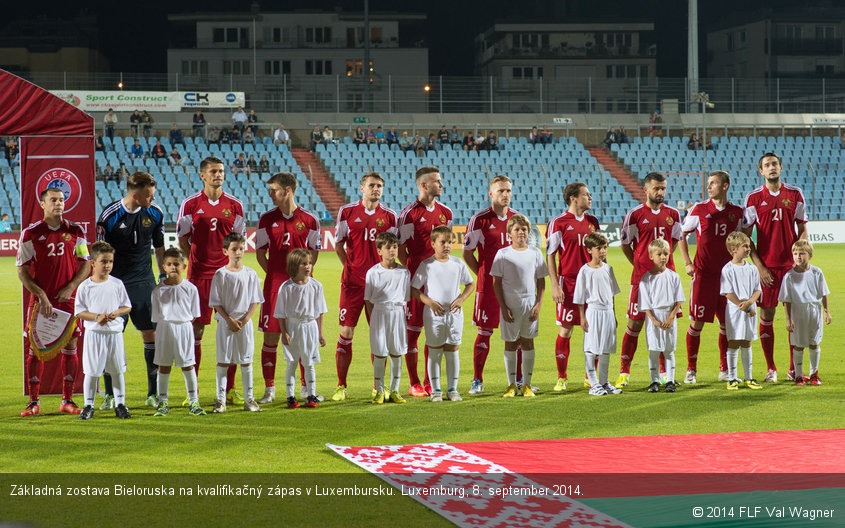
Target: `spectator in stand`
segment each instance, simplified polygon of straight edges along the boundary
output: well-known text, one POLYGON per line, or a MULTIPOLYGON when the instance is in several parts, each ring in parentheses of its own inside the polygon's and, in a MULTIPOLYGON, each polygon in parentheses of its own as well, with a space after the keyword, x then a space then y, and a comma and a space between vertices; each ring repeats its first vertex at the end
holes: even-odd
POLYGON ((233 128, 241 132, 246 125, 248 118, 247 114, 244 112, 243 107, 239 106, 235 112, 233 113, 231 118, 232 122, 233 128))
POLYGON ((143 123, 143 131, 144 137, 148 138, 154 135, 154 131, 153 127, 154 121, 153 117, 145 110, 143 110, 141 115, 143 123))
POLYGON ((360 126, 357 127, 353 136, 353 141, 356 146, 360 146, 361 144, 365 143, 366 139, 365 135, 363 131, 360 126))
POLYGON ((532 128, 528 138, 529 143, 536 145, 540 142, 540 137, 536 126, 532 127, 532 128))
POLYGON ((457 128, 454 124, 448 136, 450 145, 461 145, 461 138, 457 128))
POLYGON ((192 129, 194 138, 202 137, 206 134, 204 134, 206 124, 206 120, 203 114, 200 110, 197 110, 193 116, 193 124, 192 129))
POLYGON ((603 142, 606 148, 609 148, 612 143, 617 143, 618 139, 616 133, 615 128, 611 127, 606 134, 605 138, 604 138, 603 142))
POLYGON ((490 131, 485 141, 483 146, 485 150, 492 151, 498 151, 499 149, 498 139, 494 131, 490 131))
POLYGON ((617 143, 620 144, 627 144, 631 142, 631 141, 626 132, 625 131, 624 127, 620 126, 617 133, 617 143))
POLYGON ((95 150, 101 152, 105 152, 105 147, 102 135, 101 134, 97 134, 97 136, 95 140, 95 150))
MULTIPOLYGON (((389 130, 386 134, 386 142, 391 145, 395 143, 398 144, 399 142, 399 137, 396 131, 395 132, 395 127, 391 126, 389 130)), ((842 136, 845 138, 845 135, 842 136)))
POLYGON ((237 174, 245 171, 247 164, 243 151, 234 161, 232 166, 233 174, 237 174))
POLYGON ((219 144, 220 140, 220 132, 217 127, 213 127, 208 133, 207 142, 209 144, 219 144))
POLYGON ((274 131, 273 141, 274 139, 274 145, 278 145, 282 144, 287 145, 289 144, 289 138, 290 140, 289 134, 285 129, 283 124, 280 124, 276 131, 274 131))
POLYGON ((433 133, 429 135, 428 139, 425 144, 424 149, 426 151, 434 151, 437 149, 437 145, 438 141, 436 136, 433 133))
POLYGON ((109 162, 107 162, 103 170, 103 177, 105 181, 110 181, 117 180, 116 172, 109 162))
POLYGON ((183 137, 183 133, 176 123, 173 123, 170 131, 169 132, 169 137, 171 145, 181 144, 185 148, 185 142, 183 137))
POLYGON ((5 142, 5 156, 8 162, 12 162, 11 161, 19 151, 17 143, 14 137, 8 137, 5 142))
POLYGON ((258 172, 258 163, 255 159, 253 154, 250 154, 247 163, 247 167, 249 172, 252 173, 254 172, 258 172))
POLYGON ((474 141, 475 146, 475 150, 483 150, 486 138, 481 130, 479 130, 476 135, 474 141))
POLYGON ((178 151, 177 147, 173 146, 171 154, 168 157, 168 161, 171 166, 180 166, 183 164, 183 160, 181 156, 178 151))
POLYGON ((113 139, 118 120, 117 116, 114 112, 112 108, 109 108, 103 119, 105 135, 111 139, 113 139))
POLYGON ((540 133, 540 143, 545 144, 552 144, 554 141, 554 137, 553 133, 549 130, 547 126, 544 125, 542 130, 540 133))
POLYGON ((377 142, 376 137, 371 125, 368 125, 367 129, 365 133, 365 140, 367 144, 372 144, 377 142))
POLYGON ((260 159, 258 170, 262 173, 268 173, 270 172, 270 168, 269 161, 266 156, 267 155, 262 155, 261 160, 260 159))
POLYGON ((323 135, 320 130, 318 125, 314 125, 313 129, 311 133, 310 142, 311 150, 316 152, 316 145, 324 143, 323 135))
POLYGON ((0 217, 0 233, 7 233, 11 232, 11 226, 9 220, 9 215, 5 213, 0 217))
POLYGON ((378 126, 375 133, 376 143, 381 144, 386 143, 386 136, 381 126, 378 126))
POLYGON ((157 139, 154 146, 151 151, 152 155, 156 160, 163 159, 167 157, 166 149, 164 147, 160 142, 161 141, 157 139))
POLYGON ((705 145, 706 150, 715 150, 715 147, 712 142, 712 138, 709 138, 708 136, 707 140, 706 147, 705 145))
POLYGON ((449 143, 449 133, 446 127, 446 125, 442 125, 440 130, 437 135, 438 142, 441 146, 445 145, 449 143))
POLYGON ((11 164, 12 168, 14 168, 20 166, 21 162, 21 156, 20 152, 18 152, 13 159, 11 164))
POLYGON ((845 149, 845 133, 843 133, 841 137, 840 144, 840 149, 845 149))
POLYGON ((407 130, 402 135, 398 142, 399 146, 402 151, 406 151, 410 149, 412 145, 412 143, 410 139, 407 130))
POLYGON ((130 149, 129 155, 131 159, 143 158, 148 157, 140 143, 140 139, 135 139, 133 145, 130 149))
POLYGON ((230 143, 234 145, 235 144, 242 144, 242 136, 239 130, 235 128, 234 128, 229 132, 230 138, 230 143))
POLYGON ((463 150, 468 151, 473 150, 477 150, 475 144, 475 139, 473 135, 472 131, 468 131, 464 137, 462 141, 463 150))
POLYGON ((417 156, 421 156, 425 148, 426 140, 421 136, 418 131, 414 136, 412 143, 412 147, 414 151, 419 155, 417 156))
POLYGON ((252 133, 255 137, 258 133, 258 118, 253 109, 251 109, 247 117, 247 121, 249 125, 248 128, 252 133))
POLYGON ((129 176, 129 172, 127 168, 126 167, 124 162, 120 162, 120 166, 119 167, 115 173, 115 175, 118 180, 118 181, 127 179, 129 176))
POLYGON ((231 136, 229 131, 227 128, 224 128, 220 131, 219 136, 219 142, 221 145, 226 144, 230 144, 231 140, 231 136))
POLYGON ((105 181, 103 170, 100 167, 99 163, 95 163, 95 180, 100 181, 105 181))
POLYGON ((253 145, 254 143, 255 135, 251 127, 247 127, 244 132, 242 137, 244 145, 253 145))
POLYGON ((662 135, 662 130, 660 125, 662 122, 662 118, 659 110, 655 110, 651 116, 649 122, 649 135, 650 137, 662 135))
POLYGON ((143 121, 143 119, 139 111, 136 109, 130 117, 130 128, 133 136, 138 136, 139 134, 140 127, 143 121))
POLYGON ((323 135, 324 143, 327 145, 332 144, 336 142, 336 138, 334 138, 332 130, 330 129, 328 125, 325 125, 322 135, 323 135))
POLYGON ((701 143, 696 134, 694 132, 690 137, 690 138, 687 145, 689 150, 701 150, 701 143))

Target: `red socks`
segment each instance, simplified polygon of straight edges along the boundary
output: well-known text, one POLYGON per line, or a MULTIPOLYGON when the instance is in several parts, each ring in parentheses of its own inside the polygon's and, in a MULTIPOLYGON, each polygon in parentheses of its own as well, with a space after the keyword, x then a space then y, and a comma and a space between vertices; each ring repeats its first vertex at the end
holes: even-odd
POLYGON ((261 357, 262 373, 266 387, 274 387, 275 371, 277 356, 277 346, 272 346, 264 344, 261 351, 261 357))
POLYGON ((570 338, 565 338, 558 335, 555 344, 555 355, 558 374, 558 378, 567 379, 567 370, 568 360, 570 353, 570 338))
POLYGON ((347 386, 347 376, 352 357, 352 340, 343 338, 341 335, 338 338, 336 350, 336 367, 338 379, 338 386, 347 386))
POLYGON ((767 370, 777 370, 774 361, 774 334, 772 321, 763 320, 761 316, 759 320, 759 334, 761 345, 767 365, 767 370))
POLYGON ((63 349, 61 356, 61 371, 63 379, 63 400, 71 400, 73 395, 74 382, 78 369, 79 364, 76 349, 63 349))
POLYGON ((686 336, 686 341, 688 364, 688 370, 697 371, 697 360, 700 347, 700 339, 701 331, 695 329, 692 325, 688 329, 686 336))
POLYGON ((473 353, 473 359, 474 373, 473 378, 483 381, 483 371, 489 351, 491 332, 483 329, 479 328, 477 337, 475 341, 473 353))
POLYGON ((234 386, 234 382, 237 369, 237 365, 233 364, 228 366, 227 372, 227 376, 226 393, 228 394, 234 386))
POLYGON ((194 364, 195 371, 198 375, 198 370, 199 370, 202 353, 201 342, 197 341, 194 346, 195 356, 195 366, 194 364))
POLYGON ((720 372, 728 372, 727 360, 728 338, 727 340, 726 331, 724 326, 720 326, 718 343, 720 358, 720 372))
POLYGON ((620 373, 630 374, 630 368, 637 346, 640 331, 634 331, 627 327, 623 339, 621 350, 621 360, 620 373))
POLYGON ((40 391, 40 384, 43 367, 43 362, 38 359, 35 355, 31 354, 27 356, 26 367, 28 379, 27 380, 29 387, 30 401, 36 401, 39 399, 40 391))
POLYGON ((417 344, 420 333, 417 331, 407 330, 407 353, 405 358, 407 371, 408 371, 410 385, 420 385, 417 366, 418 360, 418 351, 417 344))

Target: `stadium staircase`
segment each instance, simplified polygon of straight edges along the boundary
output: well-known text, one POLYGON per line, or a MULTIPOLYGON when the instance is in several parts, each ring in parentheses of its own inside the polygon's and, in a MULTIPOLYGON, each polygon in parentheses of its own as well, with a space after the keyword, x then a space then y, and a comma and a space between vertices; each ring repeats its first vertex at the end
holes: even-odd
POLYGON ((644 192, 636 179, 629 174, 617 161, 603 148, 587 148, 590 153, 604 169, 608 171, 631 196, 638 202, 643 202, 645 198, 644 192))
POLYGON ((312 185, 329 212, 333 215, 348 201, 344 195, 340 192, 331 176, 312 152, 308 149, 298 149, 294 148, 292 152, 293 157, 301 169, 311 180, 312 185))

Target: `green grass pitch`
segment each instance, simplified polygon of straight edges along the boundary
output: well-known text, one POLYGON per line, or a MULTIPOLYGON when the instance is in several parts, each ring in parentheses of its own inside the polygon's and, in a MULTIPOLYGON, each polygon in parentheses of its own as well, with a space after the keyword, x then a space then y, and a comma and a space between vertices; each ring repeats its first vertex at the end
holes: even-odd
MULTIPOLYGON (((0 368, 5 380, 0 386, 0 467, 4 473, 206 473, 361 473, 357 468, 328 451, 324 444, 372 445, 722 432, 838 428, 845 426, 841 410, 845 392, 845 363, 842 356, 845 315, 843 306, 845 245, 819 245, 812 263, 824 269, 830 288, 833 323, 825 329, 820 370, 824 384, 818 387, 796 387, 787 382, 764 386, 764 390, 730 392, 718 381, 717 325, 704 326, 697 386, 681 385, 677 394, 647 394, 647 360, 643 335, 632 368, 631 384, 623 395, 591 398, 582 387, 584 368, 580 329, 573 334, 569 389, 561 394, 551 390, 557 378, 553 351, 556 334, 553 303, 547 294, 542 311, 533 383, 543 390, 536 399, 501 399, 505 384, 501 336, 494 334, 485 373, 485 392, 477 396, 466 395, 472 376, 472 346, 476 335, 471 323, 472 297, 465 305, 460 386, 464 402, 435 404, 408 396, 408 405, 369 404, 372 379, 366 320, 362 317, 355 336, 353 361, 349 376, 349 400, 339 403, 326 401, 317 409, 286 410, 282 397, 259 414, 247 413, 234 406, 226 414, 192 418, 179 406, 166 418, 152 418, 153 410, 143 405, 146 388, 140 334, 130 326, 125 335, 128 362, 127 403, 134 418, 119 422, 110 411, 98 411, 89 423, 58 413, 59 396, 42 397, 42 416, 24 419, 18 415, 27 402, 22 393, 22 364, 20 348, 21 290, 12 258, 0 258, 0 336, 6 344, 0 353, 0 368)), ((315 269, 315 276, 325 287, 329 309, 325 322, 326 345, 317 372, 317 390, 328 398, 336 385, 334 346, 338 335, 337 310, 341 266, 333 253, 322 253, 315 269)), ((203 342, 204 358, 199 374, 200 402, 210 411, 214 390, 214 330, 209 327, 203 342)), ((615 299, 621 344, 631 268, 618 248, 612 248, 608 256, 624 291, 615 299)), ((776 360, 785 378, 788 352, 783 310, 779 307, 776 322, 776 360)), ((688 318, 679 320, 676 378, 682 381, 686 367, 685 336, 688 318)), ((401 506, 426 524, 442 524, 443 520, 408 499, 401 506)), ((185 384, 175 368, 170 382, 171 402, 182 402, 185 384)), ((766 367, 758 342, 753 343, 755 377, 762 379, 766 367)), ((364 525, 395 518, 395 511, 359 519, 364 525)), ((260 367, 254 368, 257 398, 264 391, 260 367)), ((618 373, 619 353, 611 358, 611 382, 618 373)), ((283 360, 277 369, 278 390, 283 393, 283 360)), ((256 358, 260 357, 261 334, 256 335, 256 358)), ((254 255, 246 256, 246 264, 257 269, 254 255)), ((407 393, 407 374, 403 368, 402 392, 407 393)), ((687 296, 690 279, 682 274, 687 296)), ((48 525, 48 513, 39 513, 48 525)))

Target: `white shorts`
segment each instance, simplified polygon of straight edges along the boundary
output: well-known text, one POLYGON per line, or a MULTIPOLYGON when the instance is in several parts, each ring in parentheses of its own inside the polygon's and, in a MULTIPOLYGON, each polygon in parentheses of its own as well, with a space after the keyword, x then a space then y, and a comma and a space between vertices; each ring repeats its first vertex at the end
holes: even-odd
POLYGON ((796 347, 803 348, 813 345, 818 345, 822 342, 824 325, 823 318, 823 309, 820 304, 802 303, 791 303, 791 315, 794 323, 795 329, 790 335, 790 344, 796 347))
POLYGON ((287 318, 286 321, 286 331, 291 337, 291 341, 290 345, 283 345, 284 359, 289 362, 301 362, 304 368, 321 362, 319 347, 319 330, 316 320, 305 321, 287 318))
POLYGON ((373 307, 370 319, 370 341, 371 353, 375 356, 380 357, 405 355, 407 351, 407 340, 404 305, 390 305, 378 304, 373 307))
POLYGON ((217 362, 225 364, 238 364, 240 365, 252 363, 254 352, 254 329, 252 320, 250 318, 244 325, 240 331, 236 332, 230 331, 226 323, 218 320, 216 336, 217 362))
POLYGON ((588 323, 588 331, 584 335, 584 351, 597 355, 604 354, 611 354, 615 353, 617 344, 616 333, 616 320, 613 310, 609 309, 605 310, 599 309, 595 309, 592 305, 588 305, 585 312, 585 316, 588 323))
MULTIPOLYGON (((676 348, 677 334, 677 319, 674 319, 671 328, 667 329, 660 328, 654 325, 648 317, 646 317, 646 341, 648 350, 666 353, 674 352, 676 348)), ((653 309, 652 312, 656 319, 660 321, 665 320, 669 313, 669 309, 653 309)))
POLYGON ((504 342, 513 342, 520 338, 532 339, 538 336, 539 322, 539 318, 533 321, 529 321, 530 313, 537 299, 533 297, 511 298, 506 297, 505 301, 513 316, 513 322, 507 322, 500 312, 500 319, 501 337, 504 342))
POLYGON ((159 322, 156 327, 155 342, 155 351, 154 364, 161 366, 169 366, 174 365, 178 368, 190 367, 195 365, 195 340, 192 322, 159 322))
POLYGON ((114 376, 126 372, 126 362, 123 337, 123 333, 107 333, 88 330, 84 333, 83 368, 84 374, 95 377, 101 377, 104 372, 114 376))
POLYGON ((727 339, 730 341, 753 341, 757 339, 757 313, 758 307, 752 306, 756 313, 750 317, 748 313, 740 311, 738 307, 733 302, 728 302, 726 308, 725 326, 727 339))
POLYGON ((456 312, 447 312, 441 316, 434 315, 430 308, 426 306, 423 315, 423 319, 427 346, 438 348, 445 344, 456 345, 461 345, 464 318, 462 309, 456 312))

